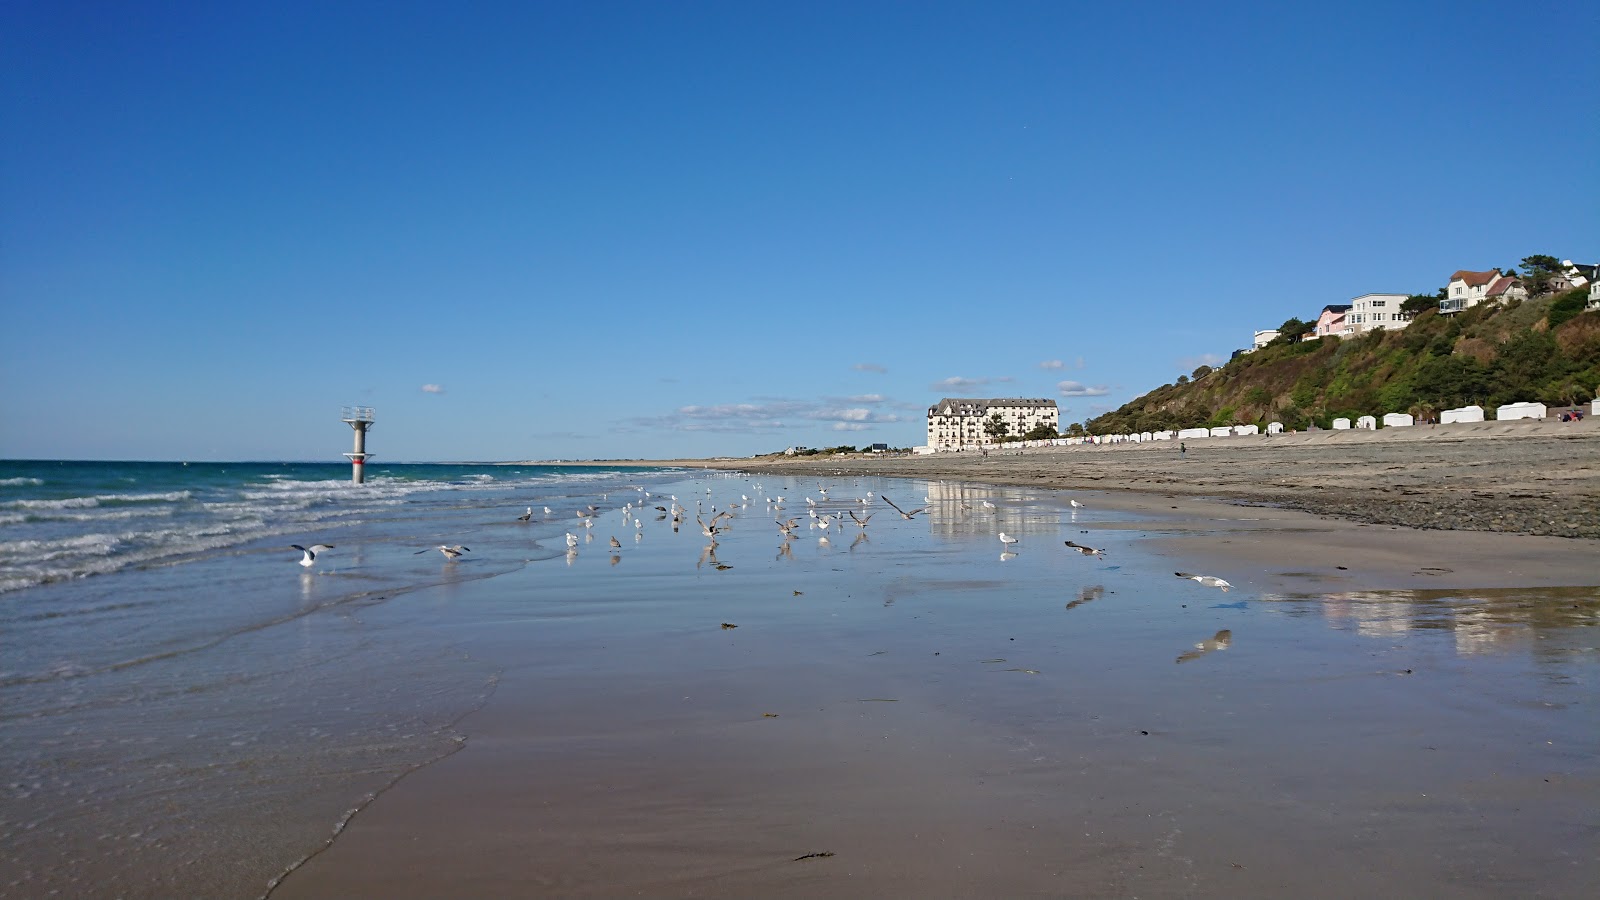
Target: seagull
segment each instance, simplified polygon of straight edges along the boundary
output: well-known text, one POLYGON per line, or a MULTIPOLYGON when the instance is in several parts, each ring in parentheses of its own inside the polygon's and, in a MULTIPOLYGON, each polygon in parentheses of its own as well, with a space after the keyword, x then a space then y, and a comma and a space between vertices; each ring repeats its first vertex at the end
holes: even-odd
POLYGON ((891 500, 885 496, 880 497, 899 513, 904 519, 909 520, 913 519, 916 515, 925 511, 925 507, 914 510, 908 513, 900 508, 891 500))
POLYGON ((527 522, 531 520, 532 514, 531 505, 524 514, 518 517, 518 521, 527 522))
POLYGON ((1176 577, 1192 580, 1209 587, 1215 587, 1220 588, 1223 592, 1227 592, 1233 586, 1228 582, 1220 578, 1215 576, 1176 572, 1176 577))
POLYGON ((298 545, 290 545, 292 549, 299 550, 303 552, 303 557, 299 564, 304 567, 310 568, 313 565, 318 553, 324 551, 334 549, 334 545, 319 544, 315 544, 308 548, 298 545))
POLYGON ((580 540, 575 535, 569 532, 565 536, 566 544, 569 549, 576 549, 580 540))
POLYGON ((552 509, 546 505, 543 509, 544 514, 548 516, 552 514, 552 509))
POLYGON ((615 536, 611 536, 609 540, 609 546, 614 550, 621 548, 621 543, 615 536))
POLYGON ((850 517, 852 518, 859 527, 865 529, 870 521, 872 514, 868 514, 864 519, 857 516, 853 510, 849 510, 850 517))
POLYGON ((1000 532, 998 536, 1005 550, 1009 551, 1010 547, 1018 543, 1018 539, 1003 532, 1000 532))
POLYGON ((438 549, 449 560, 455 560, 471 549, 460 545, 441 545, 436 548, 428 548, 424 550, 418 551, 413 555, 419 555, 427 552, 432 549, 438 549))
POLYGON ((1104 549, 1098 549, 1079 544, 1069 540, 1064 542, 1066 547, 1076 550, 1084 555, 1097 556, 1103 556, 1105 552, 1104 549))
POLYGON ((996 505, 988 500, 982 500, 981 503, 982 507, 986 509, 995 509, 996 505))
POLYGON ((1085 505, 1075 499, 1071 499, 1069 502, 1070 507, 1075 509, 1084 508, 1085 505))

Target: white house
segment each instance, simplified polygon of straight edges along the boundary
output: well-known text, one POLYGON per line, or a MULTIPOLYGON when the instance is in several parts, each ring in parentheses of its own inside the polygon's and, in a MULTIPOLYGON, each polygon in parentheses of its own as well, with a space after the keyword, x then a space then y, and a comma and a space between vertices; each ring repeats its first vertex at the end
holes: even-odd
POLYGON ((1280 336, 1280 331, 1276 329, 1268 329, 1266 330, 1258 330, 1254 332, 1252 344, 1252 349, 1261 349, 1280 336))
POLYGON ((1412 318, 1401 311, 1400 306, 1408 297, 1403 294, 1370 293, 1355 298, 1351 301, 1350 310, 1346 315, 1346 322, 1351 333, 1357 335, 1366 333, 1376 328, 1393 330, 1406 327, 1412 318))
POLYGON ((1485 302, 1502 302, 1512 299, 1526 299, 1528 294, 1518 279, 1492 269, 1481 272, 1460 270, 1453 274, 1447 288, 1447 296, 1440 304, 1440 312, 1446 314, 1456 313, 1485 302))
POLYGON ((997 443, 999 439, 989 433, 988 424, 992 417, 998 415, 1005 428, 1004 435, 1020 436, 1040 425, 1047 425, 1055 432, 1059 432, 1059 411, 1056 401, 1048 399, 1010 398, 980 399, 944 398, 928 410, 927 445, 936 448, 955 448, 997 443))

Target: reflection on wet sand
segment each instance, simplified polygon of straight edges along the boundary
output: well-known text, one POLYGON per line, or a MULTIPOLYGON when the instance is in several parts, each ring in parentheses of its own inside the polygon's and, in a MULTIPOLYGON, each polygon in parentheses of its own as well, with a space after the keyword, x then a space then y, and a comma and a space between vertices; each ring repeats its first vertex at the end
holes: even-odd
POLYGON ((1065 609, 1070 610, 1101 598, 1105 591, 1104 585, 1093 585, 1081 588, 1077 599, 1066 604, 1065 609))
POLYGON ((1195 644, 1195 649, 1181 654, 1174 661, 1179 664, 1191 661, 1214 651, 1225 650, 1231 646, 1232 636, 1231 630, 1224 629, 1216 632, 1212 638, 1195 644))
POLYGON ((1504 652, 1516 648, 1561 652, 1561 645, 1544 646, 1545 637, 1571 627, 1600 625, 1600 587, 1570 588, 1358 591, 1329 594, 1263 594, 1259 599, 1282 612, 1297 617, 1320 613, 1330 625, 1369 637, 1395 637, 1415 630, 1452 631, 1458 655, 1504 652))
POLYGON ((1048 504, 1040 504, 1033 495, 996 486, 947 482, 930 482, 926 485, 927 517, 932 533, 945 536, 970 535, 991 535, 1001 531, 1013 534, 1054 534, 1061 526, 1061 510, 1048 504))

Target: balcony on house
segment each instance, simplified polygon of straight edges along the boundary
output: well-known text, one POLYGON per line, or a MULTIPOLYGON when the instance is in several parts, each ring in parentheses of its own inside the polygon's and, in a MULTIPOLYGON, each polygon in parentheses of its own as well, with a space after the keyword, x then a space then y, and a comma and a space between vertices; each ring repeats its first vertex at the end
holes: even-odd
POLYGON ((1439 310, 1441 314, 1451 314, 1460 312, 1468 308, 1468 302, 1467 298, 1448 298, 1440 301, 1439 310))

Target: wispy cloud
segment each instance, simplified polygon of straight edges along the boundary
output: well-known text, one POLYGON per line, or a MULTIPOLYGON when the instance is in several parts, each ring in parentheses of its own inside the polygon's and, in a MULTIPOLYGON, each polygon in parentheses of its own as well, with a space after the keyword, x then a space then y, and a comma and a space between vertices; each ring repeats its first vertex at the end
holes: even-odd
POLYGON ((442 385, 429 383, 421 386, 421 391, 425 393, 436 394, 442 394, 446 392, 442 385))
POLYGON ((1089 386, 1076 381, 1066 380, 1057 383, 1057 388, 1061 396, 1068 397, 1086 397, 1103 396, 1109 394, 1109 387, 1105 385, 1095 386, 1089 386))
POLYGON ((969 378, 958 376, 953 376, 934 383, 930 388, 937 391, 965 389, 971 387, 977 387, 989 384, 992 379, 986 378, 969 378))
POLYGON ((1062 360, 1056 359, 1043 361, 1039 363, 1039 368, 1046 370, 1059 370, 1064 369, 1066 364, 1062 360))
POLYGON ((1227 361, 1226 357, 1212 353, 1205 353, 1196 356, 1186 357, 1176 360, 1176 366, 1183 370, 1191 370, 1202 365, 1215 367, 1227 361))
POLYGON ((884 402, 886 398, 880 394, 864 394, 862 395, 857 395, 846 398, 847 402, 859 404, 880 404, 884 402))
POLYGON ((886 374, 889 370, 880 364, 869 362, 855 363, 851 368, 856 371, 882 374, 886 374))
POLYGON ((900 422, 902 417, 892 413, 881 413, 865 406, 836 402, 791 400, 772 398, 757 402, 683 406, 668 415, 637 418, 621 424, 626 429, 727 433, 763 433, 808 422, 828 423, 833 430, 865 430, 876 425, 900 422))

